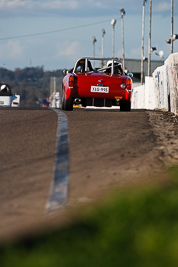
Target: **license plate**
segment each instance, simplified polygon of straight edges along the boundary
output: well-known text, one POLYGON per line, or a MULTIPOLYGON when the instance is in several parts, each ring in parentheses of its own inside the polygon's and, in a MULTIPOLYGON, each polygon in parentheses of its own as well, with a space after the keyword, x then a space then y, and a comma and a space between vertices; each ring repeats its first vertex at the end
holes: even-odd
POLYGON ((0 101, 0 105, 4 105, 4 101, 0 101))
POLYGON ((102 93, 109 93, 109 87, 97 86, 91 86, 91 92, 102 93))

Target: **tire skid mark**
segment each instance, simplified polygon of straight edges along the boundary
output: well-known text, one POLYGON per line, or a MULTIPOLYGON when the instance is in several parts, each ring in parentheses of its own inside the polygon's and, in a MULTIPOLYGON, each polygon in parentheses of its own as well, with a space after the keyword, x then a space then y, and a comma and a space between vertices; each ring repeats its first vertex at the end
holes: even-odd
POLYGON ((46 209, 47 213, 53 212, 57 209, 64 208, 66 203, 68 194, 69 174, 69 156, 68 135, 68 123, 67 116, 61 111, 57 109, 53 109, 54 111, 58 113, 58 127, 57 132, 56 153, 56 157, 54 167, 54 175, 51 187, 49 198, 47 202, 46 209))

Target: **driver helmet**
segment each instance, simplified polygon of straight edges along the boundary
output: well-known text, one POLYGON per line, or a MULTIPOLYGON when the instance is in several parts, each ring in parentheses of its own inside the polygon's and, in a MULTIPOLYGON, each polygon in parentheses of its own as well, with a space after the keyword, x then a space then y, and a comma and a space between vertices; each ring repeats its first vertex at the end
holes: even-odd
MULTIPOLYGON (((114 65, 122 65, 121 61, 118 61, 114 60, 114 65)), ((107 67, 110 67, 112 64, 112 60, 109 60, 107 63, 107 67)))
POLYGON ((0 88, 2 90, 6 89, 7 86, 6 85, 2 85, 0 88))

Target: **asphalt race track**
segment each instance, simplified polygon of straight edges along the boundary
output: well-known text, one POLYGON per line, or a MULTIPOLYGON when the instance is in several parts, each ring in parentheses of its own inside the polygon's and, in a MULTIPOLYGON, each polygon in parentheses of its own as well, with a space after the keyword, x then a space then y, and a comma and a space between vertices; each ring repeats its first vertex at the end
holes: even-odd
POLYGON ((135 174, 137 175, 143 161, 149 161, 149 167, 152 168, 152 160, 150 161, 150 154, 154 149, 156 142, 154 134, 148 120, 148 115, 145 111, 139 112, 121 112, 118 110, 77 110, 68 115, 69 131, 70 155, 71 159, 70 164, 71 169, 70 178, 70 190, 69 205, 72 205, 76 202, 89 201, 107 191, 109 187, 115 186, 116 184, 123 185, 127 184, 129 180, 133 180, 135 174))
POLYGON ((112 109, 105 110, 79 109, 75 109, 71 112, 65 112, 68 120, 69 160, 70 168, 67 201, 63 211, 56 209, 52 215, 47 212, 46 207, 53 179, 56 153, 56 134, 58 126, 58 115, 55 111, 43 108, 35 109, 16 109, 0 108, 0 115, 0 217, 0 239, 22 232, 26 229, 41 225, 48 220, 55 220, 59 221, 64 219, 66 211, 76 206, 97 200, 103 197, 113 190, 119 190, 125 186, 149 180, 154 171, 162 166, 167 149, 165 142, 169 147, 174 149, 175 155, 177 154, 177 144, 174 137, 174 141, 171 146, 171 136, 169 132, 169 141, 167 141, 165 136, 160 136, 159 133, 166 132, 164 128, 167 122, 166 129, 170 131, 177 131, 178 127, 166 113, 166 115, 159 112, 139 110, 141 111, 122 112, 112 109), (168 118, 165 122, 164 117, 168 118))
POLYGON ((1 160, 0 167, 0 228, 3 233, 13 230, 17 227, 21 228, 25 224, 38 219, 44 216, 44 212, 51 181, 53 177, 53 170, 55 154, 55 149, 57 122, 57 114, 53 111, 44 109, 39 110, 19 109, 0 109, 0 119, 0 156, 1 160))

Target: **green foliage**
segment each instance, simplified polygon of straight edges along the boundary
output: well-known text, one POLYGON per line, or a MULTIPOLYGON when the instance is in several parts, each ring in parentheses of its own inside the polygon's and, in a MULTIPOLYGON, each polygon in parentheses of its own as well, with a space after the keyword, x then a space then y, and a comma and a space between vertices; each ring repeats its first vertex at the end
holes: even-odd
POLYGON ((0 68, 0 78, 1 82, 4 82, 10 85, 11 88, 13 93, 19 94, 21 98, 20 105, 20 106, 25 107, 34 107, 41 104, 43 99, 50 96, 50 78, 53 77, 58 77, 57 90, 59 91, 61 87, 63 77, 64 77, 62 70, 50 71, 44 71, 43 67, 27 67, 29 68, 20 69, 18 68, 14 70, 16 71, 11 71, 4 68, 0 68))
POLYGON ((178 214, 177 210, 178 204, 178 169, 174 168, 170 172, 171 179, 165 183, 135 189, 131 188, 115 195, 100 206, 91 207, 84 211, 79 215, 78 220, 70 226, 49 232, 35 238, 29 238, 18 243, 3 245, 0 249, 1 267, 12 267, 10 266, 27 267, 37 266, 50 267, 56 266, 65 267, 84 267, 98 266, 106 267, 110 266, 131 267, 165 267, 173 267, 177 266, 178 260, 178 214))

